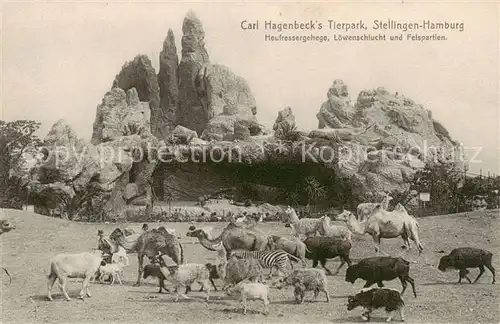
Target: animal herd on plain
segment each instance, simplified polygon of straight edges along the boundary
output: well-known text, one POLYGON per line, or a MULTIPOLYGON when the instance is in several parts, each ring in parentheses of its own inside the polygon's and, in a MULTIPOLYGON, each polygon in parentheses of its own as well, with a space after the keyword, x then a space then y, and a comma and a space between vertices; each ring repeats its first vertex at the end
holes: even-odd
MULTIPOLYGON (((420 255, 424 248, 420 240, 418 222, 400 203, 391 211, 387 211, 391 196, 386 196, 382 203, 360 204, 357 210, 358 218, 351 212, 345 210, 334 218, 344 222, 346 226, 332 225, 328 215, 318 218, 299 218, 293 208, 287 207, 285 214, 291 230, 290 237, 264 234, 256 225, 263 220, 247 216, 230 222, 217 237, 212 237, 209 230, 191 225, 185 236, 198 239, 201 246, 208 250, 217 252, 216 263, 185 263, 183 247, 176 232, 161 226, 150 230, 145 223, 139 233, 130 228, 117 228, 107 236, 99 229, 97 248, 90 252, 56 255, 50 261, 47 299, 52 300, 51 290, 57 280, 66 300, 70 300, 66 290, 68 278, 83 278, 80 298, 91 297, 90 283, 98 279, 102 284, 107 277, 112 286, 116 280, 121 286, 124 270, 129 264, 128 254, 136 252, 138 260, 138 274, 135 286, 140 286, 141 280, 150 277, 158 279, 159 291, 173 292, 175 302, 181 297, 187 299, 193 283, 198 283, 208 302, 213 290, 218 291, 214 281, 218 279, 223 282, 221 298, 227 295, 241 300, 244 315, 247 309, 247 300, 263 300, 265 315, 270 311, 270 289, 282 289, 293 286, 293 295, 297 303, 303 304, 307 292, 314 292, 311 301, 315 301, 320 293, 325 293, 326 303, 330 301, 327 275, 337 275, 346 263, 345 281, 354 284, 358 278, 366 281, 362 290, 347 298, 347 311, 363 306, 362 319, 369 321, 373 309, 384 308, 388 314, 387 322, 391 321, 394 313, 399 313, 400 321, 404 321, 404 302, 402 298, 409 282, 415 299, 417 295, 414 279, 410 275, 410 262, 400 257, 391 257, 380 248, 380 240, 401 237, 408 252, 412 240, 420 255), (350 254, 354 235, 369 234, 373 239, 376 253, 383 254, 362 259, 356 264, 351 263, 350 254), (401 281, 402 291, 385 288, 383 282, 397 279, 401 281), (326 266, 327 259, 340 258, 340 264, 333 274, 326 266), (168 256, 175 265, 167 265, 163 256, 168 256), (149 264, 144 265, 144 257, 150 260, 149 264), (265 277, 263 269, 270 269, 265 277), (307 265, 308 260, 312 260, 312 267, 307 265), (170 289, 166 287, 165 282, 170 283, 170 289), (323 269, 317 267, 319 262, 323 269)), ((487 267, 494 277, 491 283, 495 283, 495 270, 492 265, 492 253, 479 248, 461 247, 440 258, 438 269, 444 271, 451 269, 459 270, 459 284, 464 277, 471 284, 468 268, 479 268, 479 274, 473 283, 477 282, 487 267)), ((2 221, 0 235, 15 228, 6 221, 2 221)))

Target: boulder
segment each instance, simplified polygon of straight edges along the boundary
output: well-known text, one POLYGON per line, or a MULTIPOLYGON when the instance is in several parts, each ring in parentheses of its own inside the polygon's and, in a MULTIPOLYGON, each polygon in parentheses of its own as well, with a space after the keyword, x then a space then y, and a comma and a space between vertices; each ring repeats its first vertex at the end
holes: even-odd
POLYGON ((154 121, 158 130, 160 138, 166 139, 175 126, 176 124, 176 117, 179 100, 178 72, 179 66, 179 61, 173 31, 169 29, 161 51, 159 60, 160 64, 158 76, 160 103, 160 114, 153 117, 160 119, 154 121))
POLYGON ((150 111, 148 102, 140 102, 136 88, 131 88, 126 92, 120 88, 114 88, 105 94, 101 104, 97 108, 96 118, 93 127, 92 144, 98 144, 104 142, 110 141, 119 136, 139 135, 143 137, 151 136, 150 117, 150 111))
POLYGON ((120 72, 115 78, 112 88, 120 88, 126 91, 132 88, 136 89, 138 96, 140 102, 148 102, 151 113, 151 130, 152 134, 162 139, 162 130, 164 127, 163 122, 166 118, 160 108, 160 91, 158 83, 158 78, 150 60, 147 55, 137 55, 133 60, 124 64, 120 72))
POLYGON ((183 126, 179 125, 175 127, 175 128, 172 132, 172 136, 176 139, 176 143, 181 144, 187 144, 191 142, 193 138, 198 138, 196 131, 194 131, 183 126))

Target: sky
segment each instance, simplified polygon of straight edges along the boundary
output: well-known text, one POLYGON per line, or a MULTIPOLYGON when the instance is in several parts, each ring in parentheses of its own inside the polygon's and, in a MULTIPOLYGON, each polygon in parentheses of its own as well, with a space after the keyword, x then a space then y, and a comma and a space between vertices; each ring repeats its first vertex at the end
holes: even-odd
MULTIPOLYGON (((271 127, 279 111, 289 105, 293 110, 300 129, 317 128, 316 114, 324 101, 329 87, 335 79, 343 79, 354 103, 360 90, 382 86, 391 92, 399 92, 430 109, 434 117, 448 129, 452 137, 464 145, 466 154, 478 161, 470 164, 470 172, 500 173, 499 158, 500 148, 499 117, 499 9, 495 3, 456 3, 452 4, 420 3, 299 3, 227 2, 223 3, 175 2, 110 2, 4 3, 2 9, 2 69, 1 120, 32 119, 42 122, 41 136, 45 135, 55 121, 64 118, 82 138, 90 139, 97 106, 125 62, 131 60, 138 54, 148 54, 157 72, 160 52, 169 27, 173 30, 180 56, 183 17, 191 8, 204 24, 206 48, 212 63, 227 65, 236 74, 246 79, 256 99, 259 122, 271 127), (287 22, 316 20, 324 23, 323 30, 286 32, 287 35, 325 35, 331 37, 340 33, 326 28, 329 20, 344 22, 364 20, 369 30, 349 34, 378 33, 370 28, 374 20, 416 21, 422 20, 464 22, 464 31, 435 31, 448 37, 446 41, 422 42, 403 41, 369 42, 265 42, 264 35, 270 33, 263 28, 264 21, 287 22), (241 20, 260 21, 260 30, 242 30, 241 20)), ((387 35, 402 33, 388 30, 387 35)), ((419 31, 420 35, 434 32, 419 31)))

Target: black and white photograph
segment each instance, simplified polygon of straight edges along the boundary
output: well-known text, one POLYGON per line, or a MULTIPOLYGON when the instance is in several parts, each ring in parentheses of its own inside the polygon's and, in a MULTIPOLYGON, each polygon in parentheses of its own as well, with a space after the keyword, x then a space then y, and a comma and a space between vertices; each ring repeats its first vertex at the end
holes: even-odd
POLYGON ((0 323, 256 323, 500 323, 500 290, 495 275, 500 266, 500 6, 499 2, 337 1, 53 1, 1 1, 0 58, 0 323))

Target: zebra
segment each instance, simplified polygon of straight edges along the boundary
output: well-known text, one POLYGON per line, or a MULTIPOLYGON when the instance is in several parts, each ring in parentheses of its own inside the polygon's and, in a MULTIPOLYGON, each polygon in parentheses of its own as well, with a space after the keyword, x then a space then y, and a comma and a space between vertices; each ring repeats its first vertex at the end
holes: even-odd
POLYGON ((268 279, 272 277, 273 270, 275 267, 278 271, 278 274, 282 274, 284 276, 288 275, 291 271, 291 267, 290 258, 299 259, 283 250, 271 250, 259 251, 237 250, 232 250, 231 253, 231 257, 235 257, 239 259, 246 259, 253 258, 259 260, 263 268, 270 268, 270 271, 268 279))

